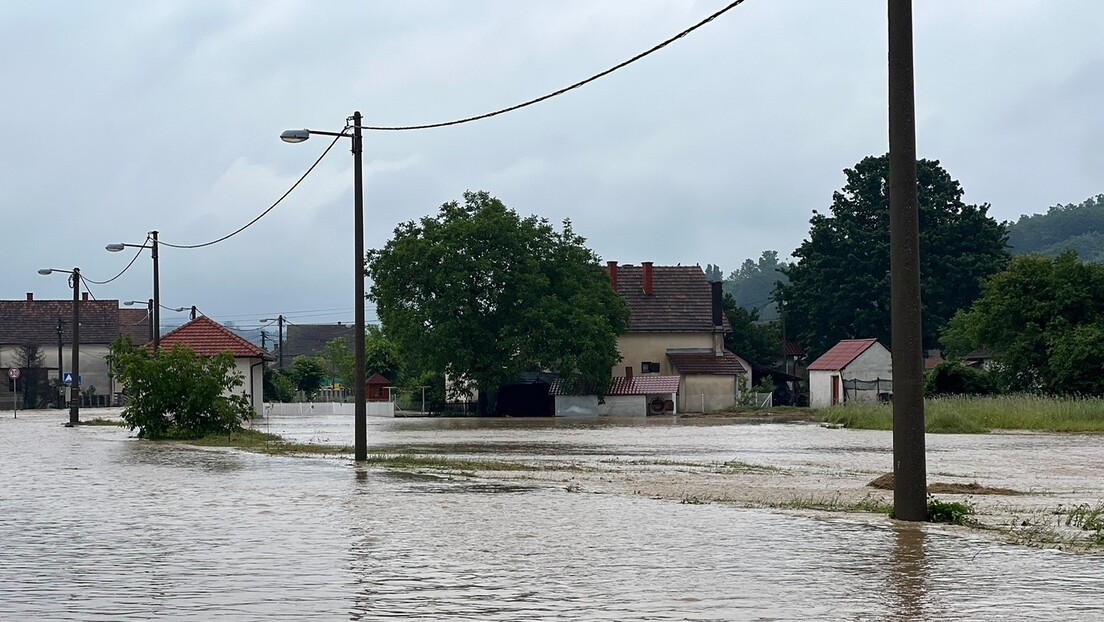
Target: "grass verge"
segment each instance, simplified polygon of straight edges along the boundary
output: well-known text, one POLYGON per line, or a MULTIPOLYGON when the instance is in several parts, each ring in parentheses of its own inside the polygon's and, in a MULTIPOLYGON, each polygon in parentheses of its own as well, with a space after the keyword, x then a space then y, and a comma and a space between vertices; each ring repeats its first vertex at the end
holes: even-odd
MULTIPOLYGON (((925 400, 925 430, 930 433, 983 433, 993 430, 1024 430, 1054 432, 1104 433, 1104 398, 1063 398, 1027 395, 977 397, 957 396, 936 398, 925 400)), ((816 410, 815 419, 831 425, 857 429, 889 430, 893 427, 891 406, 887 404, 852 403, 816 410)))

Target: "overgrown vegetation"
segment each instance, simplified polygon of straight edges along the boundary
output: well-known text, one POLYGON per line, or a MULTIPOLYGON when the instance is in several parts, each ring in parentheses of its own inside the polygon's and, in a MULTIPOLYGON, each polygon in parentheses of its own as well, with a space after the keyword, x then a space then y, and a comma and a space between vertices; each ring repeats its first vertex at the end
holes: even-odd
MULTIPOLYGON (((1055 432, 1104 432, 1104 398, 1060 398, 1030 395, 976 397, 954 396, 925 399, 925 430, 930 433, 982 433, 992 430, 1025 430, 1055 432)), ((829 424, 857 429, 892 430, 892 414, 890 404, 851 403, 817 410, 815 414, 816 419, 829 424)))
POLYGON ((929 494, 927 505, 927 521, 934 523, 947 523, 966 526, 976 526, 977 522, 970 517, 975 513, 974 507, 966 501, 956 502, 939 500, 929 494))
POLYGON ((796 496, 784 501, 774 501, 763 504, 768 507, 780 509, 814 510, 838 512, 867 512, 888 515, 892 514, 893 508, 891 504, 873 495, 868 495, 857 501, 844 501, 838 491, 834 496, 826 497, 813 495, 809 496, 796 496))
POLYGON ((144 347, 135 347, 127 336, 113 342, 111 349, 112 373, 124 387, 128 400, 121 416, 131 430, 138 429, 138 438, 155 439, 197 439, 210 434, 227 434, 239 428, 242 422, 252 417, 254 412, 246 397, 235 391, 243 384, 243 378, 235 369, 234 356, 228 352, 212 357, 201 357, 182 344, 155 353, 144 347))

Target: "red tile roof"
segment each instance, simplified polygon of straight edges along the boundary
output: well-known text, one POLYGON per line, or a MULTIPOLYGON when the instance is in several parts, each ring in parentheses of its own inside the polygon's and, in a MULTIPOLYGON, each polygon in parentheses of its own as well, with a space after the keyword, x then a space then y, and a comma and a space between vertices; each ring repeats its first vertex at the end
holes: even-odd
POLYGON ((799 358, 805 355, 805 349, 798 341, 787 340, 785 343, 785 352, 786 356, 795 357, 799 358))
POLYGON ((856 339, 842 340, 808 366, 808 371, 837 371, 842 369, 877 342, 877 339, 870 338, 868 339, 856 339))
POLYGON ((149 342, 150 326, 148 314, 148 309, 125 309, 119 308, 119 312, 120 333, 124 335, 129 335, 131 339, 132 343, 140 345, 149 342))
MULTIPOLYGON (((654 376, 650 375, 635 377, 616 377, 612 379, 614 384, 605 395, 616 396, 666 394, 678 393, 680 376, 654 376)), ((561 381, 557 379, 550 384, 549 395, 568 395, 563 389, 561 381)))
POLYGON ((177 344, 184 344, 200 356, 213 356, 229 350, 235 357, 250 358, 260 358, 264 360, 274 360, 272 355, 239 336, 220 324, 205 316, 201 316, 160 337, 161 348, 170 348, 177 344))
POLYGON ((682 374, 697 374, 730 375, 742 374, 747 371, 733 352, 725 351, 722 357, 712 352, 696 353, 668 353, 667 357, 682 374))
MULTIPOLYGON (((712 320, 712 299, 711 286, 700 266, 653 266, 653 294, 645 294, 643 288, 643 267, 634 265, 617 265, 617 292, 627 303, 631 311, 629 332, 712 332, 714 328, 712 320)), ((727 318, 721 316, 726 332, 731 331, 727 318)))

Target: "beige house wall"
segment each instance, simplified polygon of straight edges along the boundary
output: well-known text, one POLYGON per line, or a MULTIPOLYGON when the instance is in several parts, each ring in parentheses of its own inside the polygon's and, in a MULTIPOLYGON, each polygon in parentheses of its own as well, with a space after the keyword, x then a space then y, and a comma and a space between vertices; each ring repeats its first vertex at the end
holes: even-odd
POLYGON ((732 408, 736 402, 736 376, 712 375, 684 375, 680 383, 680 388, 678 412, 708 412, 732 408))
POLYGON ((617 377, 625 376, 625 367, 632 367, 634 376, 640 375, 642 362, 658 362, 660 366, 659 375, 678 375, 666 356, 667 349, 682 348, 714 348, 714 340, 711 333, 701 332, 697 333, 675 332, 642 332, 622 335, 618 338, 618 348, 623 360, 612 371, 612 376, 617 377))
MULTIPOLYGON (((82 344, 80 348, 80 361, 81 389, 86 391, 94 387, 97 395, 113 395, 114 386, 109 374, 107 359, 111 349, 105 344, 82 344)), ((41 366, 50 370, 49 379, 57 379, 58 361, 58 351, 55 343, 53 346, 40 346, 40 352, 43 356, 43 362, 41 366)), ((0 368, 9 368, 16 365, 18 346, 5 345, 0 347, 0 368)), ((72 372, 72 351, 69 345, 62 347, 62 363, 59 368, 63 372, 72 372)))

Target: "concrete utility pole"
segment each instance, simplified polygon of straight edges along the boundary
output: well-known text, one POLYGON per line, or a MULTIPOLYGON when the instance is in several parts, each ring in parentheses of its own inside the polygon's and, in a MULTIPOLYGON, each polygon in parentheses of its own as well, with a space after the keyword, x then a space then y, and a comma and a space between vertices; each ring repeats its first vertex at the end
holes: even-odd
MULTIPOLYGON (((57 335, 57 347, 58 375, 59 389, 64 386, 63 377, 63 320, 59 317, 57 321, 56 331, 57 335)), ((63 401, 59 396, 55 403, 61 408, 63 401)))
POLYGON ((80 392, 79 348, 80 344, 80 268, 74 268, 71 274, 73 293, 73 334, 72 357, 72 378, 70 398, 70 414, 68 426, 73 426, 79 424, 80 392))
POLYGON ((923 522, 927 517, 926 494, 926 464, 922 375, 923 369, 919 256, 919 239, 916 158, 912 8, 911 0, 888 0, 889 189, 891 262, 891 325, 893 381, 893 410, 894 512, 897 519, 923 522))

